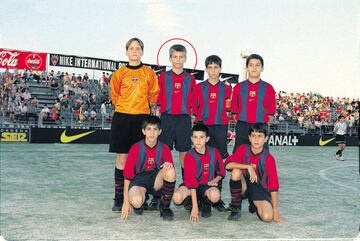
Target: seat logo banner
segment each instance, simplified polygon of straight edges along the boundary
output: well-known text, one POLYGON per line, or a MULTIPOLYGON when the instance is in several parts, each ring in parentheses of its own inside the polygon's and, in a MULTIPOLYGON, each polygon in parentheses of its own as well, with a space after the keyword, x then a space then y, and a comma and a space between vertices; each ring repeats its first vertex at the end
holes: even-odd
POLYGON ((0 131, 0 141, 3 142, 29 142, 30 130, 28 129, 10 128, 1 128, 0 131))
POLYGON ((47 55, 46 53, 30 52, 23 51, 19 50, 4 49, 0 48, 0 68, 16 69, 25 69, 42 71, 46 70, 46 63, 47 55))

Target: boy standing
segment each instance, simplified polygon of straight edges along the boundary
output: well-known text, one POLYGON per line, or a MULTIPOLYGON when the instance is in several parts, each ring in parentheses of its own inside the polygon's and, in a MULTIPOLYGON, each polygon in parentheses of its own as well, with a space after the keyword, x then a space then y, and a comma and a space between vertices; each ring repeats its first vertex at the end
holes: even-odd
POLYGON ((175 148, 179 153, 179 161, 182 168, 182 175, 183 177, 184 160, 184 156, 191 146, 191 142, 190 138, 191 134, 191 122, 193 95, 196 82, 193 76, 192 76, 183 69, 186 61, 186 49, 183 45, 177 44, 171 47, 169 51, 170 58, 169 59, 172 65, 172 70, 160 73, 159 81, 160 91, 158 100, 158 104, 160 107, 160 111, 163 131, 159 138, 163 142, 172 150, 175 143, 175 148))
POLYGON ((155 116, 150 116, 143 121, 142 132, 145 136, 145 138, 132 146, 129 152, 124 171, 125 182, 124 187, 124 200, 121 217, 126 219, 130 211, 130 205, 134 207, 134 212, 137 214, 142 214, 144 210, 145 196, 147 192, 153 195, 161 190, 162 194, 160 204, 160 216, 162 216, 164 220, 174 220, 174 215, 170 207, 171 200, 174 192, 176 176, 171 153, 168 147, 157 139, 161 132, 161 122, 159 118, 155 116))
POLYGON ((174 203, 178 205, 184 204, 184 202, 189 202, 191 197, 192 207, 190 217, 191 222, 199 222, 199 211, 198 202, 201 205, 202 217, 206 218, 211 216, 211 205, 215 206, 220 201, 221 197, 220 191, 218 187, 219 182, 224 178, 225 172, 222 158, 219 152, 216 148, 210 146, 206 146, 206 142, 209 140, 208 127, 202 124, 197 124, 192 129, 191 138, 194 148, 187 152, 184 161, 184 186, 180 186, 174 194, 173 199, 174 203))
POLYGON ((341 114, 338 118, 338 122, 336 123, 334 127, 334 131, 333 131, 336 136, 336 142, 338 145, 338 150, 335 155, 336 156, 336 160, 339 160, 344 161, 344 156, 343 158, 342 152, 345 148, 346 143, 345 139, 345 135, 347 130, 347 125, 345 121, 345 117, 342 115, 341 114))
POLYGON ((256 54, 252 54, 246 58, 246 67, 248 75, 248 79, 239 83, 234 87, 231 106, 231 109, 234 114, 237 121, 236 128, 236 136, 234 148, 235 153, 236 148, 242 144, 250 144, 249 142, 248 133, 251 125, 255 123, 266 123, 271 122, 276 111, 275 91, 272 85, 262 80, 260 77, 264 67, 264 62, 262 57, 256 54))
POLYGON ((159 89, 157 77, 153 70, 149 67, 142 65, 141 58, 143 54, 144 44, 139 38, 132 38, 126 44, 126 54, 130 62, 127 65, 120 68, 113 73, 110 84, 111 101, 115 108, 114 116, 112 120, 110 146, 109 151, 116 153, 115 178, 115 196, 112 211, 120 211, 123 204, 123 196, 124 178, 123 171, 126 159, 131 146, 143 138, 141 127, 142 122, 150 113, 150 109, 149 105, 156 105, 159 89))
MULTIPOLYGON (((222 157, 224 159, 229 156, 227 149, 227 135, 229 118, 227 112, 230 108, 231 94, 231 87, 223 82, 220 82, 219 78, 221 72, 222 62, 221 58, 215 55, 212 55, 207 57, 205 61, 206 71, 208 75, 208 79, 196 85, 195 90, 195 96, 194 113, 196 117, 195 123, 201 122, 207 126, 209 130, 209 140, 208 145, 214 147, 219 150, 222 157)), ((225 211, 224 203, 221 200, 216 208, 220 211, 225 211)), ((222 190, 222 182, 219 182, 219 189, 222 190)))
POLYGON ((225 169, 231 171, 230 185, 231 199, 230 209, 232 211, 227 219, 237 221, 240 216, 242 197, 241 198, 242 188, 240 180, 244 172, 246 183, 246 194, 250 204, 249 211, 252 213, 256 212, 258 216, 262 221, 267 222, 274 220, 277 223, 285 220, 279 216, 278 205, 278 193, 279 185, 275 159, 264 146, 268 139, 266 127, 264 124, 255 124, 250 127, 250 130, 248 136, 250 145, 246 144, 239 146, 233 155, 229 156, 225 163, 225 169))

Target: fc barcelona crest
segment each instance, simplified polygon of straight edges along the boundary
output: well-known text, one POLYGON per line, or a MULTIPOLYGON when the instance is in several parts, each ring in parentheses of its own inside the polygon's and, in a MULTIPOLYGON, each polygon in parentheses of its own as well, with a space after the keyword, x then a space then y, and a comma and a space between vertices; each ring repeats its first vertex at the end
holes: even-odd
POLYGON ((131 80, 133 85, 135 85, 138 80, 138 77, 136 76, 132 76, 131 80))
POLYGON ((210 98, 212 99, 216 99, 217 95, 216 93, 210 93, 210 98))
POLYGON ((250 97, 255 97, 256 95, 256 91, 250 91, 249 94, 250 97))
POLYGON ((181 83, 175 83, 174 86, 175 89, 180 89, 181 87, 181 83))
POLYGON ((155 159, 153 158, 148 158, 148 161, 149 165, 152 165, 150 166, 154 165, 155 161, 155 159))

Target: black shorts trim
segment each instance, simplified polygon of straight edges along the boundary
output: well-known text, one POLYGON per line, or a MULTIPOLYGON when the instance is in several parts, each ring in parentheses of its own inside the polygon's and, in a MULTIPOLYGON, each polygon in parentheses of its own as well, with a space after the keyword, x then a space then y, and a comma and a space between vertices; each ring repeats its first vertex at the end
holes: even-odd
POLYGON ((336 144, 346 144, 346 142, 345 135, 336 135, 336 144))
POLYGON ((270 192, 261 185, 262 184, 256 183, 251 183, 249 179, 246 176, 246 182, 247 186, 246 195, 249 201, 267 201, 271 204, 272 204, 270 192))
POLYGON ((159 192, 157 191, 155 191, 154 188, 155 181, 158 174, 160 170, 153 170, 151 171, 147 171, 136 174, 134 178, 131 181, 129 187, 129 191, 132 187, 136 186, 143 187, 148 191, 146 192, 153 195, 159 192))
POLYGON ((209 134, 210 138, 207 144, 210 146, 212 146, 218 149, 223 159, 224 159, 229 156, 227 149, 227 137, 228 125, 207 125, 207 126, 209 130, 209 134))
POLYGON ((192 125, 190 116, 185 114, 181 115, 174 115, 163 113, 161 116, 162 129, 162 133, 159 137, 159 140, 166 144, 171 151, 175 145, 175 149, 180 152, 187 152, 191 147, 191 141, 190 137, 191 135, 191 129, 192 125))
POLYGON ((142 122, 150 115, 144 114, 134 115, 115 112, 113 116, 111 127, 110 138, 110 143, 109 152, 118 153, 124 153, 124 154, 128 153, 132 145, 144 138, 142 131, 142 126, 141 128, 142 122))
MULTIPOLYGON (((213 187, 218 189, 220 192, 220 189, 216 186, 211 186, 203 184, 200 184, 196 189, 196 191, 198 199, 204 201, 205 199, 205 192, 209 189, 213 187)), ((220 194, 221 196, 221 191, 220 194)))

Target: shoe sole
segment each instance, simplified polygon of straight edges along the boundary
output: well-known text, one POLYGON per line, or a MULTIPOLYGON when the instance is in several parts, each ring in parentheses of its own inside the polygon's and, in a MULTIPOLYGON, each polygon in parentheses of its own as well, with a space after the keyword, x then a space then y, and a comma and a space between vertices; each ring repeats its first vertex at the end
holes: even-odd
POLYGON ((239 221, 240 217, 234 218, 232 218, 228 217, 228 220, 231 221, 239 221))

